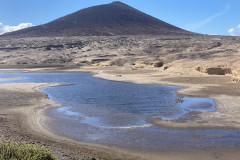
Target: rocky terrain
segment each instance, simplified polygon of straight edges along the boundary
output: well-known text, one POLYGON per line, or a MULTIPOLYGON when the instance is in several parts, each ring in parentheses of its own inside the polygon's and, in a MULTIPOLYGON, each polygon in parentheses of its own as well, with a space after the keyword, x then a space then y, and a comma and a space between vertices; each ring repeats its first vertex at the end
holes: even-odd
POLYGON ((170 69, 179 70, 190 69, 212 75, 230 75, 234 81, 239 81, 240 69, 240 37, 234 37, 212 36, 205 35, 185 36, 174 35, 162 36, 146 36, 101 36, 71 37, 58 37, 52 38, 48 37, 42 38, 18 38, 14 39, 10 38, 2 38, 0 41, 0 66, 1 68, 13 66, 24 67, 34 66, 38 67, 55 66, 61 66, 67 68, 75 67, 76 68, 84 66, 122 67, 126 69, 135 70, 140 70, 144 68, 156 68, 163 72, 170 69))
POLYGON ((67 68, 85 66, 101 66, 122 67, 126 69, 134 70, 151 67, 156 68, 163 72, 170 69, 183 71, 187 68, 196 71, 213 75, 230 75, 234 81, 239 81, 240 77, 239 57, 240 51, 240 37, 231 37, 202 35, 186 31, 150 16, 121 2, 112 2, 114 3, 90 7, 65 16, 45 24, 5 34, 0 37, 0 64, 2 67, 7 66, 15 66, 19 67, 34 66, 40 67, 53 66, 64 66, 67 68))
MULTIPOLYGON (((214 99, 217 106, 217 111, 213 112, 198 114, 192 114, 190 119, 185 119, 176 122, 164 121, 157 119, 152 120, 153 123, 162 127, 179 128, 228 128, 240 129, 239 99, 240 91, 239 79, 240 71, 240 37, 209 36, 205 35, 185 36, 181 35, 155 36, 135 36, 110 36, 60 37, 10 38, 0 38, 0 69, 19 69, 26 68, 32 71, 77 71, 92 72, 99 77, 112 80, 151 84, 163 84, 180 86, 186 88, 183 90, 179 90, 178 94, 182 96, 186 96, 209 97, 214 99)), ((0 140, 21 140, 42 145, 50 149, 57 155, 59 159, 174 159, 184 159, 188 160, 197 159, 231 159, 235 160, 239 155, 239 148, 219 148, 208 150, 189 151, 186 155, 185 150, 176 152, 171 151, 155 154, 147 154, 124 152, 119 149, 113 150, 108 148, 91 146, 63 139, 54 135, 39 131, 41 127, 32 123, 38 119, 35 111, 46 105, 44 101, 48 98, 38 92, 35 97, 32 92, 26 91, 28 84, 16 84, 1 85, 2 100, 0 106, 3 110, 1 123, 3 127, 0 130, 2 136, 0 140), (8 106, 14 106, 19 109, 13 110, 8 106), (26 112, 26 106, 30 110, 35 112, 26 112), (39 108, 34 107, 35 103, 39 108)), ((34 87, 41 84, 32 84, 29 88, 34 87)))

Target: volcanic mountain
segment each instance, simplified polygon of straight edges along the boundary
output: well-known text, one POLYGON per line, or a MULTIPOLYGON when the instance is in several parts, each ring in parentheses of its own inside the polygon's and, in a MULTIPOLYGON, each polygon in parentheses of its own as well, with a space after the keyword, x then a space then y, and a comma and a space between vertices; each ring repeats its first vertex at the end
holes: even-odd
POLYGON ((194 34, 169 24, 153 17, 144 13, 125 4, 121 2, 114 2, 109 4, 96 6, 84 9, 60 18, 46 24, 41 25, 5 34, 4 36, 11 37, 39 37, 62 36, 99 36, 122 35, 156 35, 179 34, 194 34))

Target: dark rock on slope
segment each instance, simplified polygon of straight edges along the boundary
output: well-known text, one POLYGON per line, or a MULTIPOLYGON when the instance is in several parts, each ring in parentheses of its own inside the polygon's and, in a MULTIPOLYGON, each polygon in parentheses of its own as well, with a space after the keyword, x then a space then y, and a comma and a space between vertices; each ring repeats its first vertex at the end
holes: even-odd
POLYGON ((186 31, 162 21, 144 13, 129 6, 123 3, 119 2, 114 2, 109 4, 96 6, 84 9, 60 18, 49 23, 13 32, 2 35, 9 37, 38 37, 61 36, 99 36, 122 35, 156 35, 179 34, 193 34, 193 33, 186 31))

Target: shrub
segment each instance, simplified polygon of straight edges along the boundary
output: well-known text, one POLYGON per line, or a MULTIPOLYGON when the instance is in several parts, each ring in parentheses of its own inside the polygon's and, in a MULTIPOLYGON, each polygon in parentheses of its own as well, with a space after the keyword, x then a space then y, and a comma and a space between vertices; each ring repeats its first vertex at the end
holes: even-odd
POLYGON ((7 142, 1 142, 0 145, 0 160, 57 160, 57 159, 48 149, 41 147, 37 145, 22 143, 9 142, 11 141, 7 142))

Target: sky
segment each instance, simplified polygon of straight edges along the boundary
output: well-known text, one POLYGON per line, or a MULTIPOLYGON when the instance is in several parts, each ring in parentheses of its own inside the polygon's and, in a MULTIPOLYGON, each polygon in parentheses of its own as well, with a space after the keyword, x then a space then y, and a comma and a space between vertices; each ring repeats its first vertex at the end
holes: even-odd
MULTIPOLYGON (((240 36, 240 0, 119 0, 139 10, 159 19, 176 26, 190 31, 205 34, 227 35, 240 36)), ((36 25, 44 24, 51 21, 84 8, 90 7, 96 5, 111 3, 114 0, 0 0, 0 34, 36 25)))

